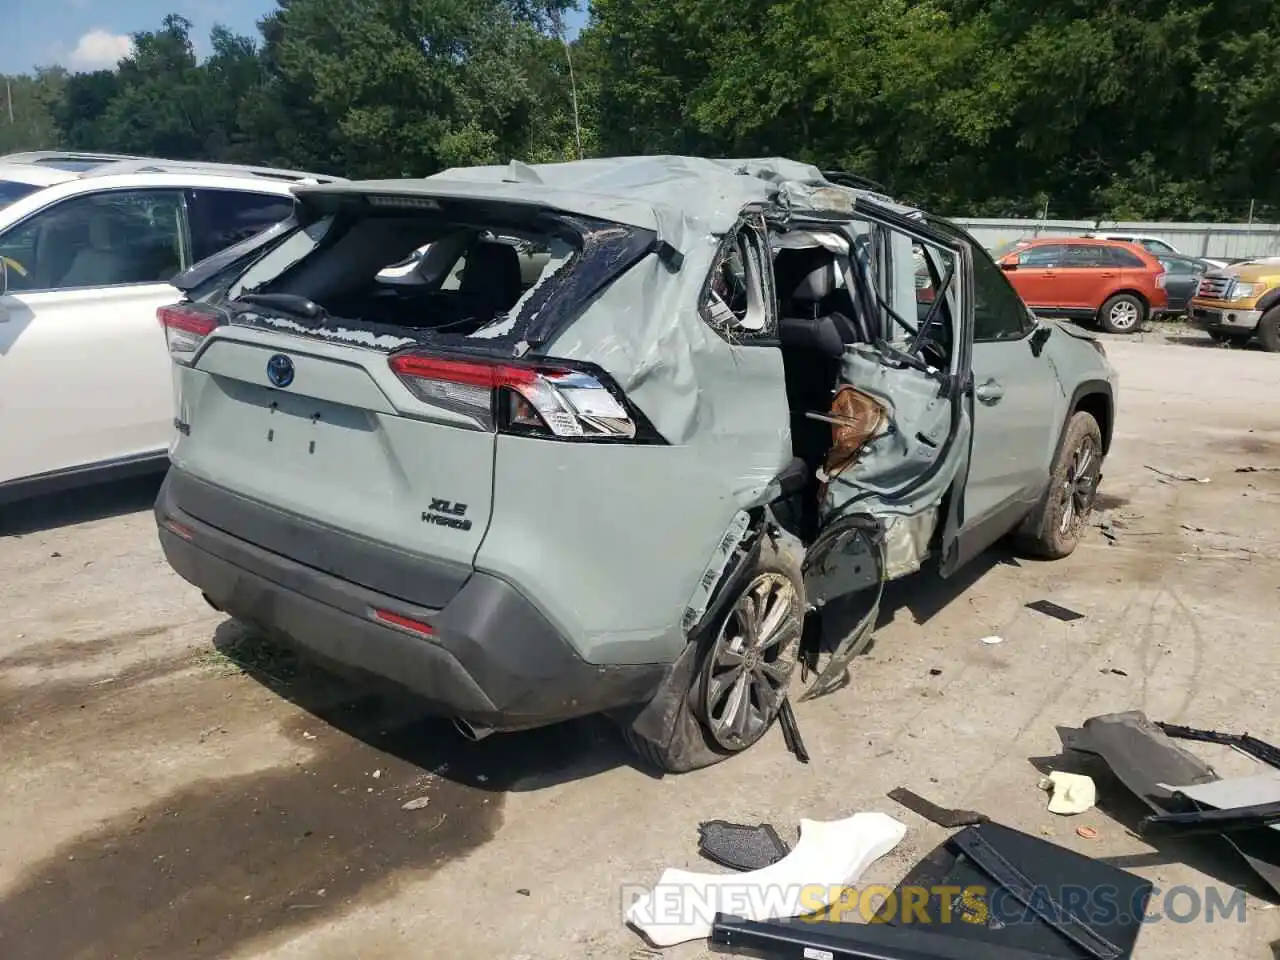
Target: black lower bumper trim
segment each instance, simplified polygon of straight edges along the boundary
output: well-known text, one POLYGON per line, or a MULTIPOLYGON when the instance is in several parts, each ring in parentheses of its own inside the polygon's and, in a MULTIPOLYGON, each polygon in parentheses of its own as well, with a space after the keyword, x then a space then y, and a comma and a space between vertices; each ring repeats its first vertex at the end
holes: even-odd
MULTIPOLYGON (((395 683, 425 700, 438 713, 496 729, 528 728, 645 702, 652 697, 668 667, 664 664, 602 666, 586 663, 543 615, 507 581, 474 571, 441 609, 415 606, 273 553, 188 515, 174 496, 172 480, 167 480, 155 505, 161 544, 169 564, 219 609, 309 655, 395 683), (387 610, 430 625, 435 635, 427 638, 371 619, 373 609, 387 610), (165 524, 174 520, 180 533, 165 524)), ((252 516, 238 519, 252 530, 252 516)))

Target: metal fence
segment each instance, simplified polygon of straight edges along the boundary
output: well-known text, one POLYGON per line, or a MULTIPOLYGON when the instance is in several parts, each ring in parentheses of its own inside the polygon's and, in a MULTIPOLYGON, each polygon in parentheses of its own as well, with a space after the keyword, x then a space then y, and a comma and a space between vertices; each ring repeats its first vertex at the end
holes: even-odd
POLYGON ((1024 238, 1052 236, 1076 236, 1090 232, 1121 232, 1155 237, 1163 240, 1179 251, 1190 256, 1234 259, 1280 256, 1280 224, 1267 223, 1237 224, 1146 222, 1101 222, 1078 220, 1035 220, 988 218, 953 218, 989 250, 1009 242, 1024 238))

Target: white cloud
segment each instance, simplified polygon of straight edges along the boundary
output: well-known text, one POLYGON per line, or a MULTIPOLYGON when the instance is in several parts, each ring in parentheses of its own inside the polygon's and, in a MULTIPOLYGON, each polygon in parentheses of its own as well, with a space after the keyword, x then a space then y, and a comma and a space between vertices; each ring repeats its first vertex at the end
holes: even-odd
POLYGON ((80 37, 76 45, 67 55, 67 62, 71 67, 89 70, 114 67, 119 60, 129 55, 133 49, 133 42, 130 36, 122 34, 114 34, 104 29, 96 28, 90 30, 80 37))

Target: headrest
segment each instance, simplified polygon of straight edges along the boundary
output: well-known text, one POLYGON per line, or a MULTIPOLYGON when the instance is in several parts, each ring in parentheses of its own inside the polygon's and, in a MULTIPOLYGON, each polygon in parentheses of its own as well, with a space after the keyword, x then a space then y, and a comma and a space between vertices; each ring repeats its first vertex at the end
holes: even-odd
POLYGON ((835 289, 835 274, 834 263, 828 260, 810 271, 801 279, 792 292, 791 299, 816 303, 821 301, 832 293, 835 289))
POLYGON ((107 210, 100 210, 92 213, 88 218, 88 241, 91 248, 109 251, 116 245, 123 242, 126 223, 123 217, 113 211, 107 210))
POLYGON ((521 282, 521 273, 518 253, 511 244, 498 241, 478 241, 468 249, 460 289, 465 292, 477 292, 482 290, 503 291, 513 286, 518 292, 521 282))

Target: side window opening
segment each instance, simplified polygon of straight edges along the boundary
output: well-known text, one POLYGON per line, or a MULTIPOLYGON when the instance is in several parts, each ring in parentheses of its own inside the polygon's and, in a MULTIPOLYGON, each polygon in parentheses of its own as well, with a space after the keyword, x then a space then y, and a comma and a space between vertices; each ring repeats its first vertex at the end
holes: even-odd
POLYGON ((292 197, 238 190, 201 188, 191 191, 193 230, 194 260, 199 261, 248 238, 289 217, 295 208, 292 197))
POLYGON ((1060 244, 1048 244, 1040 246, 1032 247, 1022 250, 1019 255, 1019 265, 1050 268, 1064 265, 1064 255, 1066 247, 1060 244))
POLYGON ((182 193, 170 190, 121 190, 73 197, 33 214, 0 237, 0 252, 9 264, 10 292, 34 292, 166 282, 191 263, 182 193))
POLYGON ((744 225, 725 238, 720 247, 705 285, 700 307, 701 316, 720 336, 733 342, 763 338, 772 338, 776 333, 772 288, 767 275, 761 235, 754 226, 744 225))
POLYGON ((973 245, 973 292, 974 342, 988 342, 1020 339, 1030 331, 1033 324, 1027 308, 1002 271, 979 246, 973 245))

